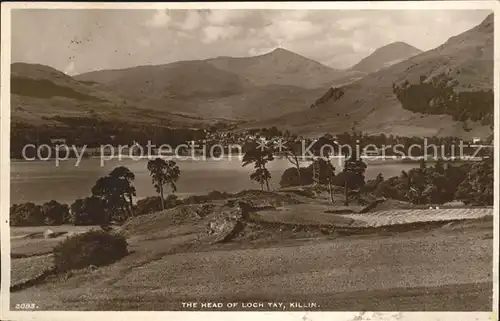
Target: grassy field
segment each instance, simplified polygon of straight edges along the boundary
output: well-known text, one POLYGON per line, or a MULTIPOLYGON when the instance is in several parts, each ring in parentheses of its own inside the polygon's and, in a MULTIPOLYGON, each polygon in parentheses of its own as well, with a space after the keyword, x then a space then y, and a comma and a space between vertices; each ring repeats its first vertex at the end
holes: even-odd
POLYGON ((11 256, 16 257, 25 257, 43 255, 51 252, 54 246, 66 237, 66 234, 60 236, 55 238, 45 239, 42 237, 44 232, 49 229, 56 233, 81 233, 91 229, 100 228, 97 226, 82 226, 63 225, 59 226, 45 226, 23 227, 10 227, 11 239, 11 256))
POLYGON ((53 264, 53 259, 51 254, 53 249, 58 243, 66 238, 67 234, 55 238, 43 239, 43 232, 49 229, 56 233, 81 233, 97 227, 98 226, 82 226, 63 225, 59 226, 45 226, 23 227, 10 227, 11 241, 11 286, 16 285, 25 281, 35 278, 41 274, 46 270, 52 268, 53 264))
POLYGON ((35 256, 31 257, 16 259, 11 260, 11 286, 19 284, 23 282, 37 277, 42 274, 46 270, 53 268, 53 259, 52 255, 48 254, 48 255, 35 256))
MULTIPOLYGON (((204 221, 186 223, 180 226, 157 226, 154 235, 142 232, 129 238, 130 254, 119 262, 93 271, 87 270, 77 271, 69 278, 63 276, 55 277, 44 283, 21 291, 11 293, 11 304, 34 301, 41 310, 180 310, 182 302, 190 301, 203 302, 253 301, 314 302, 319 310, 491 310, 492 276, 492 219, 457 222, 440 228, 378 234, 316 238, 308 240, 283 239, 266 243, 236 242, 208 245, 196 244, 204 221)), ((45 257, 36 263, 47 262, 45 257)), ((13 264, 13 269, 21 269, 13 264)))

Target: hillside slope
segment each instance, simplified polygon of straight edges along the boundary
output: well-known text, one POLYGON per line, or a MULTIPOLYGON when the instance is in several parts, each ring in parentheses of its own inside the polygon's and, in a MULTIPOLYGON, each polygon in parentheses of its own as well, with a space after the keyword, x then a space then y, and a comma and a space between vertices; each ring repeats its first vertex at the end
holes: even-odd
POLYGON ((187 114, 205 118, 223 118, 257 120, 265 119, 308 108, 315 98, 337 81, 345 82, 346 77, 356 73, 338 71, 292 52, 280 48, 260 56, 240 58, 224 57, 195 61, 185 61, 155 66, 142 66, 119 70, 107 70, 91 72, 76 76, 76 80, 97 82, 116 95, 142 106, 156 110, 187 114))
POLYGON ((355 82, 341 88, 343 94, 340 99, 330 99, 312 109, 288 114, 284 116, 258 123, 244 125, 249 127, 277 126, 307 135, 315 135, 327 132, 341 132, 355 129, 370 133, 385 133, 409 136, 429 136, 486 137, 491 133, 491 126, 469 121, 465 122, 454 121, 451 115, 433 115, 417 113, 404 109, 394 93, 392 86, 402 82, 418 83, 422 76, 426 81, 444 73, 450 75, 457 82, 456 91, 489 90, 493 89, 493 15, 491 14, 479 25, 457 36, 451 38, 444 44, 432 50, 414 56, 407 60, 370 74, 355 82))
POLYGON ((140 122, 151 123, 160 121, 175 126, 191 126, 202 121, 168 113, 146 112, 142 108, 116 96, 105 87, 91 81, 79 81, 53 68, 44 65, 21 63, 13 63, 11 67, 11 118, 13 122, 22 122, 35 125, 46 124, 57 124, 52 118, 56 116, 62 117, 81 118, 97 117, 103 120, 116 120, 128 122, 140 122))

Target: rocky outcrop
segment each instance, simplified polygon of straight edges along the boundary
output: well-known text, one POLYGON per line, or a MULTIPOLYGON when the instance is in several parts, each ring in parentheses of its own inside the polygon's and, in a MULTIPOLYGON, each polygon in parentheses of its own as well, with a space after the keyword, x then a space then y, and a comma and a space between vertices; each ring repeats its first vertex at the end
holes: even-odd
MULTIPOLYGON (((208 224, 207 231, 208 236, 211 238, 211 243, 221 243, 229 241, 236 237, 241 232, 242 232, 246 225, 245 221, 247 217, 247 208, 243 209, 240 205, 235 206, 235 207, 224 210, 217 214, 215 216, 208 224)), ((243 207, 247 206, 246 204, 242 203, 243 207)))

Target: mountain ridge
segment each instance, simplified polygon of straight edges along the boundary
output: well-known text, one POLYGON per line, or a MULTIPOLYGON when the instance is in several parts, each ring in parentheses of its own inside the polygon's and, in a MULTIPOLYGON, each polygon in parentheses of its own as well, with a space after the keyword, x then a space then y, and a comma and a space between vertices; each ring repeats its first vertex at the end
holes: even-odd
MULTIPOLYGON (((398 46, 416 54, 403 61, 379 68, 373 72, 334 69, 308 58, 282 48, 277 48, 261 55, 249 57, 227 57, 223 56, 201 60, 181 61, 160 65, 147 65, 122 69, 94 71, 74 76, 67 75, 55 69, 44 70, 43 65, 13 64, 12 79, 45 79, 57 85, 48 87, 63 95, 46 98, 25 96, 22 92, 12 92, 13 119, 28 119, 60 113, 79 116, 96 113, 103 117, 113 118, 125 115, 127 119, 143 119, 154 123, 155 116, 179 126, 193 125, 192 119, 206 120, 227 119, 250 121, 243 127, 256 126, 265 127, 276 126, 307 134, 319 134, 330 131, 338 132, 358 129, 370 132, 389 132, 422 135, 478 135, 489 130, 475 123, 465 124, 454 121, 447 115, 423 115, 404 109, 393 91, 393 85, 406 81, 416 84, 423 76, 426 83, 445 72, 458 82, 457 91, 478 90, 492 88, 492 74, 493 18, 491 14, 479 25, 459 35, 450 38, 442 45, 430 51, 415 53, 419 50, 401 42, 389 44, 378 49, 358 63, 373 60, 373 54, 398 46), (79 94, 73 97, 57 86, 68 87, 79 94), (99 100, 93 105, 81 95, 94 96, 99 100), (335 95, 325 95, 326 91, 333 91, 335 95), (316 108, 310 109, 311 103, 316 108)), ((394 62, 385 58, 369 65, 394 62)))
POLYGON ((458 82, 455 91, 493 89, 493 18, 492 13, 479 25, 459 35, 452 37, 442 45, 436 48, 419 54, 404 61, 371 73, 356 81, 341 87, 343 93, 341 99, 331 99, 318 105, 312 109, 288 114, 277 118, 244 125, 245 128, 274 126, 307 135, 318 135, 328 132, 340 132, 358 130, 370 133, 390 133, 405 136, 427 136, 488 137, 492 131, 491 126, 469 121, 462 122, 454 121, 450 115, 432 115, 413 112, 403 108, 401 103, 393 92, 393 84, 403 82, 418 83, 422 76, 428 81, 444 73, 451 75, 458 82))

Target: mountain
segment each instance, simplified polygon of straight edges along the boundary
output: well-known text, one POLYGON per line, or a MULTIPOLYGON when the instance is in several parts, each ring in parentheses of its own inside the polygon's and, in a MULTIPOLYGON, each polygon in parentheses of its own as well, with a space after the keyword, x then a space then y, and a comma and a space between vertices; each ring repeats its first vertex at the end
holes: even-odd
POLYGON ((236 119, 256 120, 279 116, 294 111, 307 109, 313 100, 337 81, 341 81, 345 73, 331 68, 292 52, 280 48, 259 56, 242 58, 220 57, 203 60, 175 62, 170 64, 151 66, 142 66, 118 70, 106 70, 90 72, 76 76, 76 80, 95 82, 115 95, 135 104, 159 111, 165 111, 207 118, 218 117, 236 119))
POLYGON ((219 69, 234 73, 247 80, 255 86, 278 85, 286 85, 305 88, 315 88, 332 85, 335 79, 339 77, 343 74, 341 71, 330 68, 318 62, 302 56, 282 48, 278 48, 268 53, 253 57, 234 58, 232 57, 221 57, 205 60, 209 63, 219 69))
POLYGON ((121 98, 116 96, 106 88, 93 81, 79 81, 51 67, 37 64, 13 63, 11 67, 11 117, 13 122, 23 122, 36 125, 45 124, 58 124, 54 117, 81 117, 85 118, 97 116, 101 119, 107 119, 151 123, 160 121, 179 126, 187 126, 200 121, 178 115, 166 113, 146 112, 140 106, 129 104, 121 98))
POLYGON ((406 43, 402 42, 395 42, 379 48, 352 67, 350 68, 351 70, 366 73, 370 73, 389 66, 394 64, 405 60, 422 52, 421 50, 414 47, 406 43))
MULTIPOLYGON (((491 124, 471 120, 459 121, 452 115, 444 113, 431 115, 426 108, 421 111, 405 108, 396 94, 393 86, 403 84, 416 84, 415 90, 420 83, 429 85, 423 87, 431 86, 443 75, 453 79, 453 93, 474 93, 493 90, 493 13, 479 25, 461 34, 451 38, 444 44, 432 50, 421 53, 406 60, 372 73, 356 81, 318 97, 318 102, 314 108, 296 112, 264 121, 245 125, 245 127, 266 127, 275 126, 297 132, 304 135, 319 135, 326 132, 337 133, 354 129, 369 133, 384 133, 408 136, 430 136, 485 137, 491 134, 491 124)), ((472 103, 464 108, 466 112, 471 112, 477 104, 472 103)), ((487 106, 490 117, 493 112, 493 105, 487 106)), ((432 101, 423 101, 429 105, 432 101)), ((434 100, 435 104, 439 105, 439 101, 434 100)), ((419 100, 417 94, 415 101, 419 100)))

